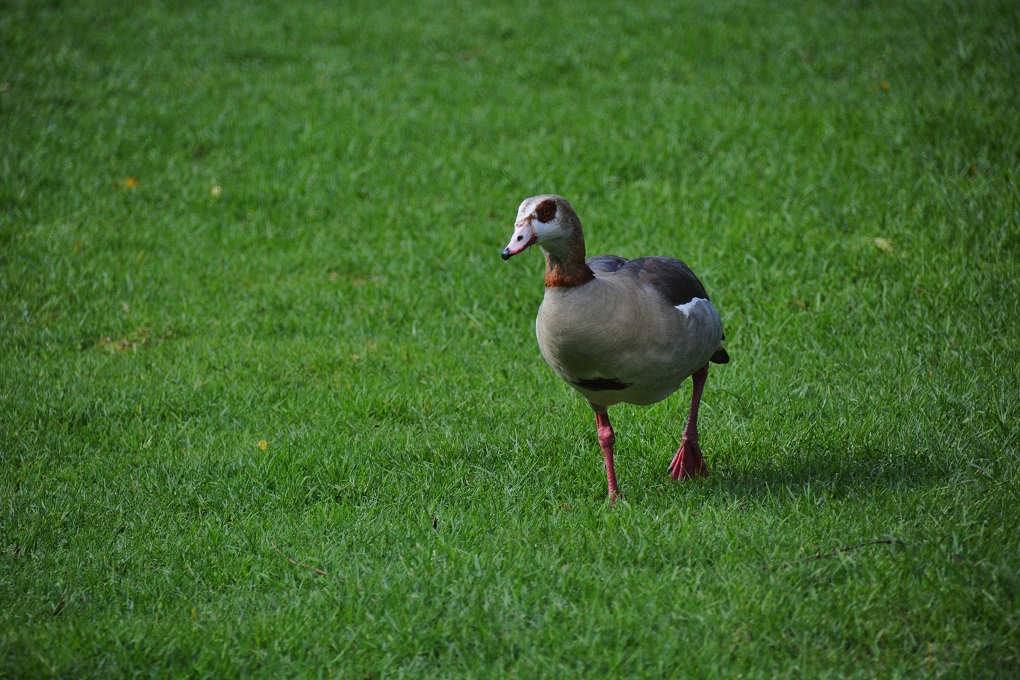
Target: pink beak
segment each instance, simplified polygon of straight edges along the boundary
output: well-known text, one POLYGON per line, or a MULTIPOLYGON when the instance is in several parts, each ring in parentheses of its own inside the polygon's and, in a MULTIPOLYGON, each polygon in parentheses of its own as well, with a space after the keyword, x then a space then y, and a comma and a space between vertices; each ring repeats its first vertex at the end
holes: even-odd
POLYGON ((515 228, 510 241, 506 248, 503 250, 501 255, 504 260, 507 260, 514 255, 518 254, 537 242, 537 237, 532 226, 530 217, 515 224, 515 228))

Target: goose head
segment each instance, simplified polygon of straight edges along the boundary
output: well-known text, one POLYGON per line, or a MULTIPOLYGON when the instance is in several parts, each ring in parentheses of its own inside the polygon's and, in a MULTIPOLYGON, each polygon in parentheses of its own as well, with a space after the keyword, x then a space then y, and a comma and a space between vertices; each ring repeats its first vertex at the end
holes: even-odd
POLYGON ((580 221, 569 202, 562 196, 547 194, 528 198, 521 203, 514 226, 514 231, 509 243, 502 253, 502 258, 506 260, 537 244, 552 255, 579 250, 584 253, 583 237, 580 221))

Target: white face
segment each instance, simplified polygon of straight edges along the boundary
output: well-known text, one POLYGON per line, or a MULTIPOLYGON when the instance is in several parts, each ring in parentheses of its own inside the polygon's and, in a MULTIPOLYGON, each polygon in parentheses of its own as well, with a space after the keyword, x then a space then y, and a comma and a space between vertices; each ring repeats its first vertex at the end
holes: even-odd
POLYGON ((543 195, 527 199, 520 205, 514 227, 514 231, 510 241, 502 254, 504 260, 522 252, 532 245, 546 242, 555 238, 562 231, 560 203, 561 198, 549 195, 543 195))

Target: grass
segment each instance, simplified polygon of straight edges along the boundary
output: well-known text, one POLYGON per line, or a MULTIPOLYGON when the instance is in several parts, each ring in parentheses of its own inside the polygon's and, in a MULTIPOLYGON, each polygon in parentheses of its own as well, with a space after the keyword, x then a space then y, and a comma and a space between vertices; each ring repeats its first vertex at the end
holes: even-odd
POLYGON ((685 677, 1011 677, 1020 672, 1018 424, 1020 420, 1020 13, 1013 2, 805 3, 514 3, 493 8, 451 3, 116 3, 3 2, 0 37, 0 676, 685 677), (521 199, 550 190, 570 197, 586 225, 590 252, 681 256, 698 272, 723 315, 732 363, 711 370, 700 426, 711 477, 704 482, 672 484, 664 473, 683 427, 689 388, 654 408, 616 407, 617 470, 626 500, 609 507, 591 412, 541 363, 532 329, 541 291, 540 256, 499 260, 521 199))

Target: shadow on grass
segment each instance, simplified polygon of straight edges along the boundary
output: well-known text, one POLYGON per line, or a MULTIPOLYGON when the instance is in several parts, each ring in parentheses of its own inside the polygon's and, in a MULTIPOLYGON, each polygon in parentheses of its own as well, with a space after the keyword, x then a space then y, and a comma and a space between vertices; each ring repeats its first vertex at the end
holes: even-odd
POLYGON ((875 492, 904 491, 942 485, 959 472, 959 468, 951 467, 947 458, 925 451, 898 452, 885 447, 869 446, 850 452, 820 446, 781 453, 775 457, 748 459, 731 463, 717 459, 715 477, 730 493, 740 496, 774 495, 777 491, 802 492, 810 489, 833 498, 842 498, 875 492))

